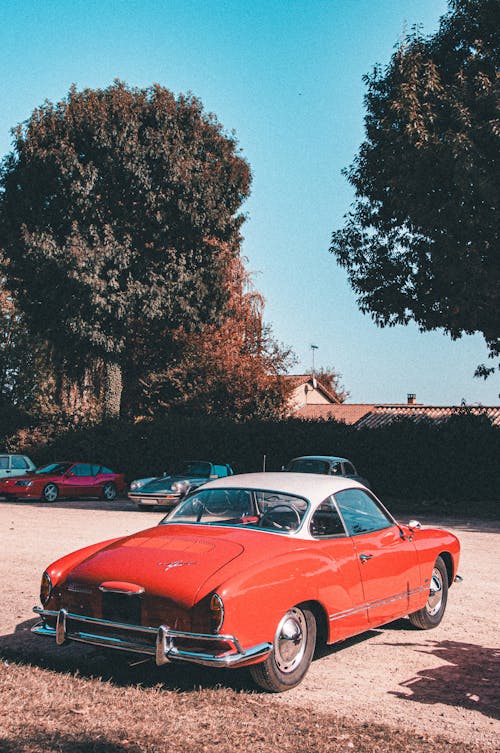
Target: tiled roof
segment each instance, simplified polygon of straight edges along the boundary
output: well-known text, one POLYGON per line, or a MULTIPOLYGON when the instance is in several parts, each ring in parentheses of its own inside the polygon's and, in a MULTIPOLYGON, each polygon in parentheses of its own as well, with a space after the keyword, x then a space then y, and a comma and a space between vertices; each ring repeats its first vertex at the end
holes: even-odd
POLYGON ((354 424, 373 409, 374 405, 344 404, 327 404, 305 405, 293 413, 293 416, 305 420, 318 419, 342 421, 348 424, 354 424))
POLYGON ((365 414, 357 423, 358 427, 373 428, 389 424, 398 419, 410 419, 415 422, 428 421, 439 423, 448 419, 453 415, 459 415, 463 413, 474 415, 484 415, 488 417, 493 425, 500 426, 500 406, 420 406, 402 405, 398 406, 382 405, 375 405, 372 412, 365 414))
POLYGON ((289 384, 290 384, 292 389, 293 389, 301 385, 305 382, 308 382, 311 378, 311 374, 305 375, 284 375, 282 378, 289 384))
POLYGON ((293 416, 305 420, 318 419, 342 421, 348 424, 354 424, 358 427, 373 428, 389 424, 398 419, 410 419, 416 422, 431 420, 435 422, 442 422, 451 416, 465 412, 474 415, 486 415, 494 425, 500 426, 500 406, 432 406, 400 404, 352 404, 345 403, 336 405, 306 405, 295 412, 293 416))

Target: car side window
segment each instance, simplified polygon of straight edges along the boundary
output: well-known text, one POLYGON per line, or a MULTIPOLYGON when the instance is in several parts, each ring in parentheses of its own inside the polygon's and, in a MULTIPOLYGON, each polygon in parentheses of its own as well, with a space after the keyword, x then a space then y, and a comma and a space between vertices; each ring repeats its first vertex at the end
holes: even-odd
POLYGON ((356 471, 354 467, 351 463, 347 462, 344 462, 344 473, 347 475, 356 475, 356 471))
POLYGON ((20 456, 12 456, 11 461, 11 465, 13 469, 21 470, 25 470, 29 467, 24 457, 20 456))
POLYGON ((340 462, 333 462, 331 465, 330 470, 330 474, 333 475, 342 475, 342 466, 340 462))
POLYGON ((84 477, 93 475, 92 470, 92 466, 88 464, 77 464, 72 470, 73 474, 78 477, 84 477))
POLYGON ((318 506, 311 519, 310 526, 310 532, 312 536, 320 538, 334 536, 345 536, 345 531, 339 513, 332 498, 328 497, 318 506))
POLYGON ((0 469, 5 470, 9 469, 9 457, 7 456, 0 456, 0 469))
POLYGON ((348 532, 352 536, 383 529, 392 526, 393 522, 381 508, 377 504, 374 499, 361 489, 348 489, 336 493, 334 496, 341 513, 348 532))
POLYGON ((213 467, 212 474, 215 475, 220 478, 228 476, 228 471, 227 466, 221 465, 214 465, 213 467))

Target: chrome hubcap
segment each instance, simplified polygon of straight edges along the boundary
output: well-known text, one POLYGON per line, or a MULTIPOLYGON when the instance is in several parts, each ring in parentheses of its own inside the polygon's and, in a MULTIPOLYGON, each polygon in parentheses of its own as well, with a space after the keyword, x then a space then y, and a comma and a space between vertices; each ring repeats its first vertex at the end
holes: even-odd
POLYGON ((287 612, 281 621, 276 632, 274 643, 274 655, 277 666, 282 673, 289 673, 293 671, 301 661, 305 651, 307 634, 307 625, 303 612, 297 608, 293 608, 287 612))
POLYGON ((428 600, 426 605, 426 609, 429 615, 433 616, 441 609, 443 585, 442 576, 440 572, 437 568, 434 568, 432 574, 430 591, 428 600))
POLYGON ((104 489, 104 494, 105 498, 109 500, 113 500, 115 496, 115 492, 113 487, 107 485, 104 489))

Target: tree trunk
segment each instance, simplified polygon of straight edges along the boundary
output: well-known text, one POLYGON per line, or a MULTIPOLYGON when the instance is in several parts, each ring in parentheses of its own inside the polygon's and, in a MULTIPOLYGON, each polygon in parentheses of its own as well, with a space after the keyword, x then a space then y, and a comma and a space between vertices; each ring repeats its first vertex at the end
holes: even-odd
POLYGON ((121 366, 115 362, 105 362, 104 385, 104 391, 103 418, 118 418, 120 413, 122 390, 122 375, 121 366))

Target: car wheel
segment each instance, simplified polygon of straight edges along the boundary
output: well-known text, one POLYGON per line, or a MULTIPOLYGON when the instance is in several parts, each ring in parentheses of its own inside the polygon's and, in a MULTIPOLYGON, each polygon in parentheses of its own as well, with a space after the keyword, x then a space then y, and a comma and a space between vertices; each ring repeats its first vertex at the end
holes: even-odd
POLYGON ((104 486, 102 492, 102 498, 107 501, 112 501, 116 498, 117 494, 117 490, 115 484, 112 482, 107 482, 104 486))
POLYGON ((280 692, 293 688, 301 682, 309 667, 315 650, 317 626, 313 613, 308 608, 296 606, 288 611, 279 623, 273 641, 273 648, 270 654, 264 662, 250 667, 250 672, 255 683, 264 689, 273 692, 280 692))
POLYGON ((55 502, 59 495, 58 487, 53 483, 49 482, 44 486, 42 493, 42 501, 49 502, 55 502))
POLYGON ((436 627, 441 622, 446 608, 448 589, 448 573, 444 561, 438 556, 432 572, 430 589, 427 602, 423 608, 409 615, 410 622, 419 629, 430 629, 436 627))

